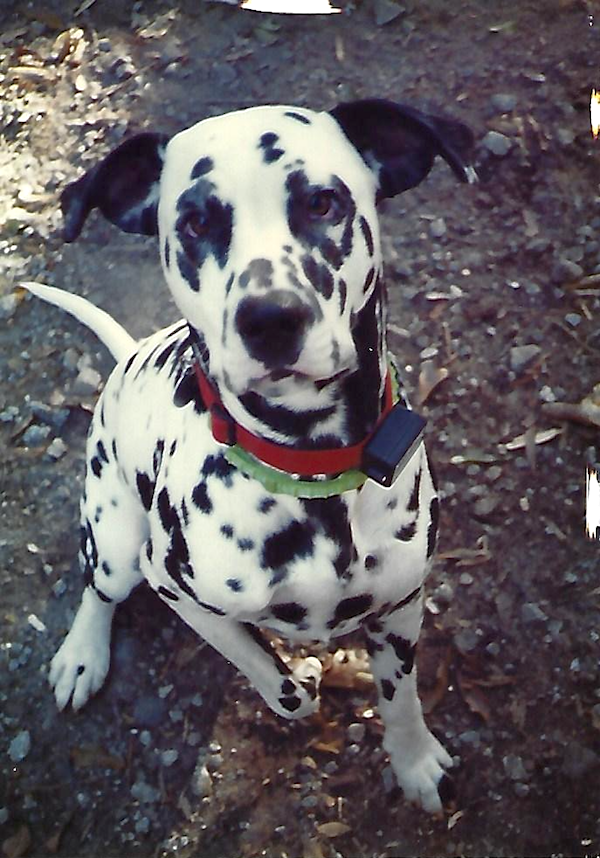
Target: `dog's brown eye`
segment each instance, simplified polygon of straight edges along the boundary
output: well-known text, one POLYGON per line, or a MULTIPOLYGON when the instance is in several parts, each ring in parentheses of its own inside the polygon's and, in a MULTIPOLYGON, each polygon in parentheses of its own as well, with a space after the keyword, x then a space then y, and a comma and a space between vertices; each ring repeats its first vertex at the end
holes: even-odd
POLYGON ((199 212, 195 212, 189 214, 184 223, 183 228, 185 234, 193 238, 200 238, 206 236, 209 228, 209 220, 207 216, 199 212))
POLYGON ((330 190, 315 191, 309 198, 308 203, 308 208, 310 216, 315 219, 325 218, 332 215, 335 209, 335 203, 336 199, 335 192, 330 190))

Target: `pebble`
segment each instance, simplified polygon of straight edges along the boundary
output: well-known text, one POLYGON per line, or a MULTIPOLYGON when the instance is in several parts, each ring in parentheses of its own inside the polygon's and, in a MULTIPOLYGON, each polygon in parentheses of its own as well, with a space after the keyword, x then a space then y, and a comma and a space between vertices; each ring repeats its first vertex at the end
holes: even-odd
POLYGON ((46 451, 46 455, 52 459, 57 460, 63 457, 66 453, 68 448, 64 442, 61 438, 55 438, 48 447, 46 451))
POLYGON ((541 351, 540 347, 535 344, 527 344, 522 346, 518 346, 511 348, 509 357, 511 369, 517 373, 524 371, 539 355, 541 351))
POLYGON ((511 780, 518 781, 528 780, 528 775, 521 757, 514 755, 506 755, 502 760, 506 773, 511 780))
POLYGON ((87 366, 83 366, 80 370, 73 384, 73 394, 84 396, 96 393, 101 385, 102 379, 99 373, 94 368, 87 366))
POLYGON ((356 743, 360 744, 364 739, 366 732, 366 726, 361 723, 353 723, 348 726, 347 733, 348 738, 351 743, 356 743))
POLYGON ((498 132, 490 131, 485 136, 482 141, 482 145, 492 154, 497 157, 503 157, 508 154, 512 147, 512 141, 506 136, 498 132))
POLYGON ((152 695, 144 695, 136 701, 133 711, 133 717, 135 724, 139 727, 147 728, 158 727, 165 717, 167 707, 165 702, 152 695))
POLYGON ((24 730, 20 732, 11 742, 9 748, 9 756, 14 763, 20 762, 26 758, 31 748, 31 737, 29 731, 24 730))
POLYGON ((0 825, 4 824, 8 821, 9 817, 9 812, 7 808, 5 807, 0 807, 0 825))
POLYGON ((560 284, 579 281, 584 275, 584 268, 578 263, 566 257, 562 257, 557 260, 552 269, 551 276, 553 283, 560 284))
POLYGON ((162 763, 165 767, 169 767, 175 763, 179 757, 178 751, 174 749, 168 749, 161 754, 161 759, 162 763))
POLYGON ((529 623, 537 621, 546 621, 548 618, 542 609, 535 603, 529 602, 521 605, 521 617, 524 623, 529 623))
POLYGON ((577 313, 568 313, 565 317, 565 321, 572 327, 576 327, 580 324, 582 320, 582 316, 577 313))
POLYGON ((140 779, 133 784, 130 791, 132 796, 140 802, 143 803, 155 803, 159 801, 160 797, 160 791, 140 779))
POLYGON ((447 227, 444 218, 438 218, 431 222, 429 230, 432 237, 437 239, 441 238, 446 235, 447 231, 447 227))
POLYGON ((23 434, 22 438, 23 444, 27 447, 40 447, 44 445, 52 431, 50 426, 40 426, 36 424, 29 427, 23 434))
POLYGON ((212 779, 205 763, 199 762, 193 774, 191 782, 191 790, 198 798, 207 798, 212 794, 213 788, 212 779))
POLYGON ((506 113, 514 110, 517 104, 517 98, 515 95, 507 93, 497 93, 492 96, 490 100, 491 105, 499 112, 506 113))
POLYGON ((466 653, 473 651, 479 645, 479 638, 474 630, 470 629, 463 629, 454 635, 454 643, 459 652, 466 653))

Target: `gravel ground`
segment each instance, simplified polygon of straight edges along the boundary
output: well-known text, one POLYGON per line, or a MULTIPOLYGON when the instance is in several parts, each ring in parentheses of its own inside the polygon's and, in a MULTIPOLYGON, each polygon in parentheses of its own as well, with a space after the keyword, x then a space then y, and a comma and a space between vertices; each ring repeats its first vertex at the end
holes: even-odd
POLYGON ((19 2, 4 0, 0 13, 0 410, 2 492, 0 554, 3 671, 0 675, 0 842, 5 856, 142 856, 310 858, 409 856, 591 856, 600 853, 598 778, 600 757, 599 626, 599 541, 585 538, 585 467, 600 460, 598 381, 600 284, 600 142, 591 138, 588 109, 590 88, 600 85, 597 65, 600 31, 593 4, 571 0, 505 0, 500 3, 366 0, 346 4, 346 14, 323 18, 260 15, 206 2, 19 2), (46 679, 48 662, 70 623, 82 589, 75 558, 85 435, 95 401, 112 363, 98 343, 61 313, 14 290, 21 279, 39 279, 88 296, 141 336, 178 317, 162 281, 154 240, 126 236, 95 217, 75 245, 63 245, 57 199, 61 187, 129 134, 148 127, 172 133, 205 116, 256 103, 289 103, 327 109, 343 98, 388 96, 460 117, 475 129, 480 185, 463 189, 441 165, 423 185, 389 204, 382 220, 391 305, 391 347, 406 365, 406 382, 429 419, 428 443, 442 481, 441 541, 428 592, 426 624, 419 655, 421 685, 430 723, 459 761, 456 798, 443 819, 432 819, 403 802, 380 747, 381 727, 359 638, 318 653, 326 665, 323 712, 303 723, 287 724, 272 715, 240 676, 141 587, 118 612, 111 675, 103 691, 79 714, 56 712, 46 679))

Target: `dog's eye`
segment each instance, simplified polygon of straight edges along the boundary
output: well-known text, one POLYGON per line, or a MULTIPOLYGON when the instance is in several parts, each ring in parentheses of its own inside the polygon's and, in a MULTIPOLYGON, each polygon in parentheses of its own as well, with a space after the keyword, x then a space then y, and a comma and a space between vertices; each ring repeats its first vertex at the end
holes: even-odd
POLYGON ((310 217, 315 220, 328 218, 330 219, 335 215, 336 209, 337 197, 334 191, 326 189, 313 192, 308 199, 308 212, 310 217))
POLYGON ((209 219, 207 215, 200 212, 191 212, 186 218, 183 224, 183 232, 191 238, 201 238, 207 235, 209 228, 209 219))

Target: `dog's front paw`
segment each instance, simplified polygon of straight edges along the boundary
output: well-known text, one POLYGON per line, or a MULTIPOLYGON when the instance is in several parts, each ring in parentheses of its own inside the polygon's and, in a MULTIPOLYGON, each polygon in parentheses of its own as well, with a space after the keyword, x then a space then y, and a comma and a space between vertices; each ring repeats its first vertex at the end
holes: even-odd
POLYGON ((110 655, 108 643, 103 646, 101 642, 94 646, 88 643, 82 646, 76 635, 69 634, 52 660, 49 675, 49 679, 59 710, 63 710, 71 700, 73 710, 79 710, 95 692, 100 689, 108 672, 110 655))
POLYGON ((453 760, 435 736, 428 731, 405 755, 392 750, 391 757, 392 765, 399 785, 402 789, 406 799, 422 806, 424 810, 430 813, 440 813, 442 809, 442 800, 440 796, 440 788, 446 775, 446 769, 453 765, 453 760))
POLYGON ((281 687, 281 693, 278 700, 277 712, 287 718, 299 718, 307 716, 317 711, 320 703, 319 696, 319 688, 322 671, 322 665, 316 657, 310 656, 290 665, 292 671, 290 675, 282 680, 281 687))

